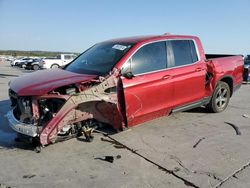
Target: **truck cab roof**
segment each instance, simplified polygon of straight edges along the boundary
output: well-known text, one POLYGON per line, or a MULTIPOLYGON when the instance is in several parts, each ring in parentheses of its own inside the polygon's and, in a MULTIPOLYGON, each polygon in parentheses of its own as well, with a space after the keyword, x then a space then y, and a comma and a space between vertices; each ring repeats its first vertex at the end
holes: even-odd
POLYGON ((128 43, 132 43, 134 44, 148 42, 157 40, 174 39, 186 39, 184 38, 192 39, 196 39, 198 38, 194 36, 182 35, 176 35, 164 34, 162 35, 152 35, 140 36, 136 36, 123 38, 119 38, 105 41, 106 42, 117 42, 128 43))

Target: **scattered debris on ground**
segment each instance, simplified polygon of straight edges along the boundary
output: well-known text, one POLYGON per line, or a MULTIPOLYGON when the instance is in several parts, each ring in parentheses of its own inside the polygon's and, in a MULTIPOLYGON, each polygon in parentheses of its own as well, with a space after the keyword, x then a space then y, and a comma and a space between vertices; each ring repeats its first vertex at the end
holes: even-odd
POLYGON ((205 137, 204 137, 200 139, 193 145, 193 148, 196 148, 201 141, 205 139, 205 137))
POLYGON ((120 159, 121 157, 121 155, 117 155, 116 158, 116 159, 120 159))
POLYGON ((105 161, 112 163, 113 163, 115 158, 118 159, 122 158, 121 157, 121 155, 117 155, 116 157, 112 156, 105 156, 104 158, 98 157, 94 159, 97 159, 105 161))
POLYGON ((250 115, 246 114, 243 114, 242 117, 246 118, 250 118, 250 115))
POLYGON ((235 132, 236 130, 236 135, 241 135, 241 133, 239 127, 238 127, 232 123, 228 122, 224 122, 224 123, 229 125, 234 128, 235 132))
POLYGON ((40 153, 42 149, 42 147, 40 146, 36 146, 38 147, 35 147, 34 151, 37 153, 40 153))
POLYGON ((108 162, 113 163, 114 159, 114 157, 112 156, 105 156, 104 160, 108 162))
POLYGON ((30 174, 26 175, 23 175, 24 180, 25 179, 29 179, 32 178, 36 176, 35 174, 30 174))

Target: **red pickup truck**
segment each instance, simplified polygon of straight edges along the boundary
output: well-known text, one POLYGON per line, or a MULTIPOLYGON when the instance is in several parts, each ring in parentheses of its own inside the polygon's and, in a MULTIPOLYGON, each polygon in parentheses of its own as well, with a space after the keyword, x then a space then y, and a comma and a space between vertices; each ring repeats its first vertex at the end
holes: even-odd
POLYGON ((6 115, 10 125, 15 131, 39 141, 42 146, 84 133, 87 138, 90 132, 102 125, 111 125, 115 130, 120 131, 124 129, 164 115, 168 115, 174 112, 187 110, 201 106, 206 106, 211 112, 220 112, 225 110, 234 91, 241 86, 243 74, 243 56, 225 55, 205 55, 199 38, 192 36, 161 35, 159 36, 148 36, 125 38, 106 41, 95 45, 84 52, 71 63, 61 69, 43 70, 21 76, 11 81, 9 93, 13 109, 6 115))

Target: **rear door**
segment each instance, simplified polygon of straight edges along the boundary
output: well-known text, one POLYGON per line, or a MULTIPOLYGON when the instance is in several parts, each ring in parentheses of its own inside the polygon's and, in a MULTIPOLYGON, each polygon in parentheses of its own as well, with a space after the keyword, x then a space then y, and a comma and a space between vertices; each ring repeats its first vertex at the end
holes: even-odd
POLYGON ((173 68, 175 72, 174 71, 174 76, 172 80, 174 83, 174 106, 181 106, 190 103, 194 102, 203 98, 205 94, 205 81, 206 67, 205 62, 200 60, 199 54, 194 41, 190 39, 191 40, 171 40, 167 41, 168 48, 172 53, 171 60, 168 66, 173 68))
POLYGON ((134 76, 133 78, 128 78, 122 77, 125 98, 126 110, 126 114, 128 126, 131 126, 152 119, 156 118, 165 114, 169 113, 169 109, 172 105, 173 91, 173 84, 171 80, 173 74, 173 70, 166 70, 167 63, 168 59, 166 52, 166 44, 164 40, 160 42, 156 42, 144 45, 138 50, 132 56, 123 66, 123 70, 130 70, 134 76))

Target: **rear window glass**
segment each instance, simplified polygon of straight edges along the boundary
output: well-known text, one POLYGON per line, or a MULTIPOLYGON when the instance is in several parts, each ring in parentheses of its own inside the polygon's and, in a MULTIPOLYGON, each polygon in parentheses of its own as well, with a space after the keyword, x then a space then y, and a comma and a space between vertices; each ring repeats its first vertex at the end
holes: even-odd
POLYGON ((181 66, 191 64, 197 61, 198 61, 198 57, 195 46, 194 42, 191 40, 169 40, 171 41, 167 41, 167 45, 170 46, 171 46, 173 54, 172 60, 174 65, 175 66, 181 66))

